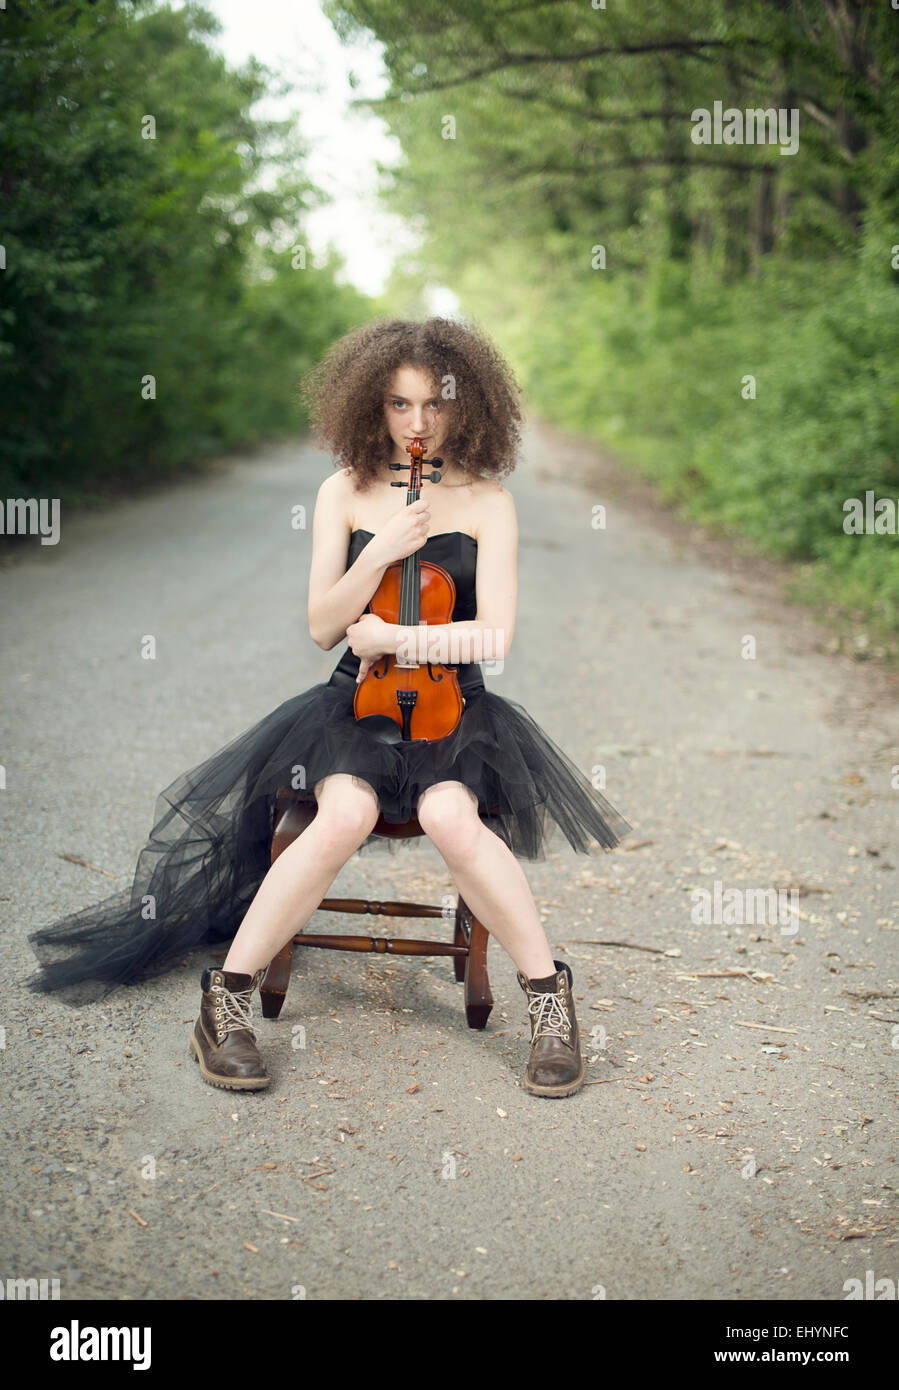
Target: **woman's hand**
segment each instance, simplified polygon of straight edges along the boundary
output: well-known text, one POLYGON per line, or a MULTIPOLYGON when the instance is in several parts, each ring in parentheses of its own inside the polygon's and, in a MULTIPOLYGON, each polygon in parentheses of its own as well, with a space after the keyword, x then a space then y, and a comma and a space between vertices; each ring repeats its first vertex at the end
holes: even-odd
POLYGON ((415 502, 407 505, 395 514, 379 530, 369 543, 369 549, 373 549, 380 563, 389 564, 402 560, 416 551, 425 543, 430 526, 430 505, 425 497, 421 497, 415 502))
POLYGON ((357 683, 361 682, 368 670, 386 654, 395 655, 395 641, 392 645, 392 627, 374 614, 367 613, 347 628, 347 637, 350 648, 360 659, 360 663, 357 683))

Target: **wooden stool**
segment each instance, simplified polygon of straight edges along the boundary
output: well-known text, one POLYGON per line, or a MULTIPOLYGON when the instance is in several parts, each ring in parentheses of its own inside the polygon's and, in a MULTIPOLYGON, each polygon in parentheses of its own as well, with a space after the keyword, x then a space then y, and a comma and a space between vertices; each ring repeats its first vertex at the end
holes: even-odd
MULTIPOLYGON (((459 896, 455 907, 453 943, 416 939, 398 939, 363 936, 296 933, 271 961, 260 988, 263 1017, 278 1018, 288 990, 294 945, 310 946, 330 950, 375 952, 381 954, 425 956, 453 956, 456 981, 463 981, 465 1008, 469 1028, 484 1029, 494 1003, 489 984, 486 959, 488 932, 459 896)), ((316 802, 298 799, 298 794, 287 787, 277 791, 273 819, 272 862, 308 827, 318 811, 316 802)), ((446 915, 441 907, 394 901, 384 902, 350 898, 324 898, 316 910, 401 917, 442 918, 446 915)), ((391 824, 380 816, 372 832, 398 838, 409 838, 425 834, 416 818, 399 825, 391 824)), ((481 821, 509 843, 497 816, 481 812, 481 821)))

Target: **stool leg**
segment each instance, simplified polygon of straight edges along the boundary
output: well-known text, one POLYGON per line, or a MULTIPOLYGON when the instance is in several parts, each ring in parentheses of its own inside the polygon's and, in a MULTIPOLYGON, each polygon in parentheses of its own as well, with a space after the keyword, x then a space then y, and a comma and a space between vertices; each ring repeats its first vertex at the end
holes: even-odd
MULTIPOLYGON (((467 940, 464 928, 464 905, 460 897, 457 901, 454 929, 453 944, 457 946, 467 945, 467 940)), ((457 954, 453 959, 455 979, 459 982, 463 981, 465 977, 466 957, 457 954)))
POLYGON ((465 981, 464 986, 466 1014, 469 1028, 482 1029, 486 1026, 494 1002, 487 971, 487 947, 489 938, 487 930, 474 915, 469 913, 471 924, 468 955, 465 959, 465 981))
POLYGON ((294 947, 292 936, 271 961, 260 987, 260 995, 263 1018, 278 1018, 284 1003, 289 983, 294 947))

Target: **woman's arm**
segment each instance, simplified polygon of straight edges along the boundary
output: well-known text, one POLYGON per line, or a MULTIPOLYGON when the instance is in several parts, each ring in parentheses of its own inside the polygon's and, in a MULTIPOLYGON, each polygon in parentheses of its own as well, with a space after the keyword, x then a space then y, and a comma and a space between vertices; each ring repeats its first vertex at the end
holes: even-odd
POLYGON ((346 569, 347 552, 351 534, 347 503, 348 474, 344 471, 328 477, 319 488, 313 517, 313 551, 310 569, 308 615, 310 634, 316 644, 329 651, 346 636, 347 628, 363 614, 382 577, 388 562, 379 560, 379 552, 371 542, 365 546, 351 568, 346 569))

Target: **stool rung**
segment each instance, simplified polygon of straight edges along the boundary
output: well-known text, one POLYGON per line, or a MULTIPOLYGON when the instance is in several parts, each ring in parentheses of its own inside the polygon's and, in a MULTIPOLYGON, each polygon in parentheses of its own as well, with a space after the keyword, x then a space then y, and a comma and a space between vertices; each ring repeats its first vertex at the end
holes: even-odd
POLYGON ((442 918, 446 915, 443 909, 432 905, 412 904, 393 901, 382 902, 350 898, 326 898, 321 901, 318 910, 406 917, 442 918))
POLYGON ((467 945, 457 945, 417 939, 395 939, 341 934, 337 935, 297 933, 293 939, 294 944, 349 951, 403 955, 466 956, 470 953, 467 945))

